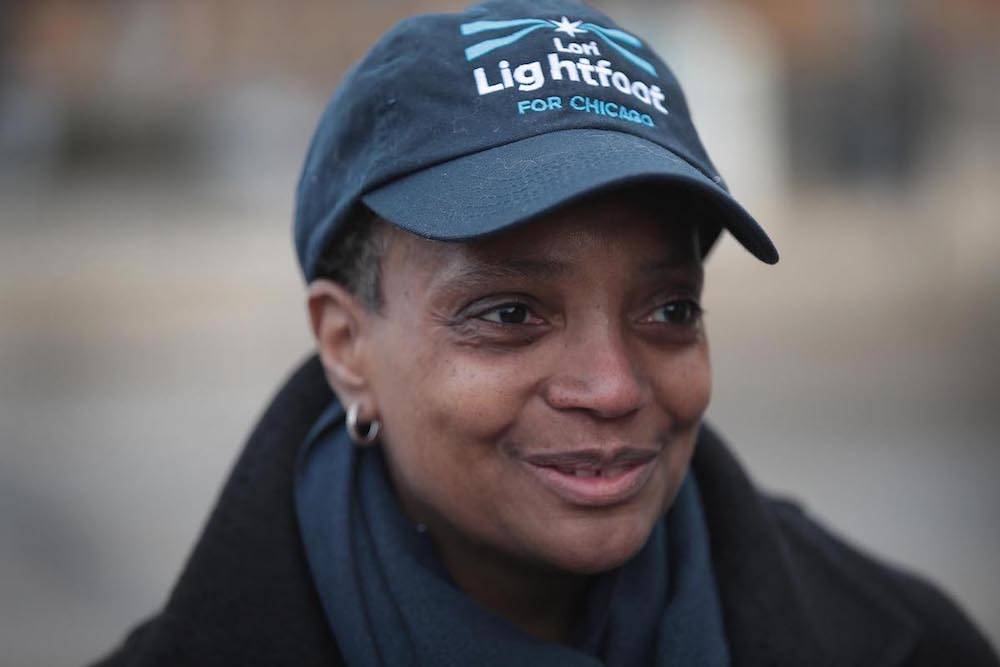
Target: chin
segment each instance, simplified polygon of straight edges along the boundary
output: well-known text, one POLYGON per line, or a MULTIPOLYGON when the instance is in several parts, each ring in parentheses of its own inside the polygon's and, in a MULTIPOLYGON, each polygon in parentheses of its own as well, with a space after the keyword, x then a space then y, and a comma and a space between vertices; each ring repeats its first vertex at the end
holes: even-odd
POLYGON ((626 518, 582 520, 582 525, 571 526, 565 533, 559 544, 549 551, 547 560, 559 570, 578 574, 593 575, 620 567, 642 549, 649 537, 655 522, 640 516, 626 518))

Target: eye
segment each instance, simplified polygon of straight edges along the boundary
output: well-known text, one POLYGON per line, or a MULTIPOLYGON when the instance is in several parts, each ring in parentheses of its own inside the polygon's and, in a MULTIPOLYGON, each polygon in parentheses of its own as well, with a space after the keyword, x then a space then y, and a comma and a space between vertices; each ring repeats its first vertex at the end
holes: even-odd
POLYGON ((483 312, 477 316, 483 320, 499 324, 507 324, 512 325, 541 323, 541 319, 534 315, 531 311, 528 306, 522 303, 512 302, 503 304, 483 312))
POLYGON ((651 312, 650 319, 654 322, 678 326, 693 327, 699 322, 703 311, 698 303, 689 299, 681 299, 667 302, 651 312))

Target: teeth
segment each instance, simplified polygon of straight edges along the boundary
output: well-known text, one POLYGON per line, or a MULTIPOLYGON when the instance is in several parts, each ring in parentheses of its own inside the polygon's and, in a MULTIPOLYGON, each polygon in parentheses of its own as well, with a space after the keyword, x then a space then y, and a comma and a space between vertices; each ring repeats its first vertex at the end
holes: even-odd
POLYGON ((591 470, 574 470, 574 476, 579 477, 594 477, 599 476, 599 471, 591 470))

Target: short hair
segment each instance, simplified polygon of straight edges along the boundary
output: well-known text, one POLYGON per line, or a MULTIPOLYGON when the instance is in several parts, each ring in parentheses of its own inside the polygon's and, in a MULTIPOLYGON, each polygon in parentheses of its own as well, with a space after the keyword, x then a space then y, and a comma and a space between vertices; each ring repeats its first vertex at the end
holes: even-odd
POLYGON ((348 217, 343 226, 321 255, 317 263, 316 278, 326 278, 339 284, 358 299, 365 308, 372 312, 380 312, 384 302, 381 285, 381 264, 388 246, 389 225, 364 204, 358 204, 348 217))

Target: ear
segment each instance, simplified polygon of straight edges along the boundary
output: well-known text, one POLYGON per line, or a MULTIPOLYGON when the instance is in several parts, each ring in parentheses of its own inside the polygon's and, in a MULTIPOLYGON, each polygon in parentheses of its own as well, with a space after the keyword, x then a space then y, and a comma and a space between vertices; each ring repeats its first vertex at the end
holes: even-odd
POLYGON ((365 352, 367 348, 371 314, 358 300, 341 285, 328 279, 320 279, 312 281, 308 288, 308 307, 312 328, 319 354, 328 382, 344 406, 360 401, 362 405, 362 415, 366 415, 371 409, 368 405, 371 399, 366 364, 365 352))

